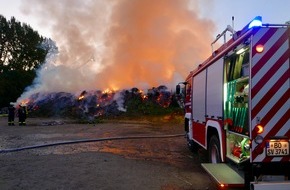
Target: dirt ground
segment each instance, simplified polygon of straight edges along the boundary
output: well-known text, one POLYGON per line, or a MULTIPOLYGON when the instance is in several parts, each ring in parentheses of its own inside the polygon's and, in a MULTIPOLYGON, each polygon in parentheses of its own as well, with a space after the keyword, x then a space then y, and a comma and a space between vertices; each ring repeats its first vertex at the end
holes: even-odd
MULTIPOLYGON (((204 159, 202 155, 194 155, 186 147, 185 140, 183 136, 168 138, 157 138, 114 140, 95 142, 71 144, 38 148, 13 152, 0 153, 0 190, 13 189, 98 189, 106 190, 107 189, 134 189, 145 190, 149 189, 164 190, 211 190, 217 188, 213 182, 200 166, 200 162, 204 159)), ((172 123, 168 118, 164 118, 164 122, 152 122, 145 120, 136 121, 128 120, 106 122, 99 124, 77 124, 75 121, 67 119, 45 118, 28 118, 27 122, 27 126, 7 126, 7 117, 0 117, 0 151, 9 149, 75 140, 115 137, 140 136, 150 136, 172 134, 183 134, 183 126, 179 123, 172 123)))

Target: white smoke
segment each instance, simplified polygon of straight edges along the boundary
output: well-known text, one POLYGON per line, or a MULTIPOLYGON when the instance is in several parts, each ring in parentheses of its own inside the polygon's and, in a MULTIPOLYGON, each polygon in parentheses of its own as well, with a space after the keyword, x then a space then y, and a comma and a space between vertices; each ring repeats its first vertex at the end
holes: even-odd
POLYGON ((124 94, 121 92, 117 92, 114 96, 114 102, 115 100, 118 106, 118 108, 116 108, 120 111, 125 112, 128 110, 124 107, 125 98, 124 100, 124 94))
POLYGON ((45 63, 40 69, 34 82, 18 100, 22 100, 37 92, 75 92, 85 90, 99 89, 103 90, 108 88, 114 90, 136 87, 143 89, 161 85, 173 86, 184 79, 188 73, 204 60, 210 53, 211 36, 215 28, 213 22, 199 16, 197 1, 181 0, 160 0, 156 1, 144 0, 112 0, 108 1, 98 0, 52 0, 48 1, 30 0, 23 0, 22 9, 26 14, 35 15, 43 25, 51 27, 53 37, 58 48, 57 57, 48 55, 45 63))

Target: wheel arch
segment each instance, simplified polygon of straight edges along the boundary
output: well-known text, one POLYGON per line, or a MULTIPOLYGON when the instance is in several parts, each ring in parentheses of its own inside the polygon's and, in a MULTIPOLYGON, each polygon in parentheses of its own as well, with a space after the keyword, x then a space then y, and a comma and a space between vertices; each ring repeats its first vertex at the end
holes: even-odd
POLYGON ((218 139, 220 144, 220 153, 222 161, 223 162, 225 162, 224 145, 223 140, 222 142, 223 137, 222 132, 222 128, 219 122, 217 121, 208 120, 206 126, 206 147, 208 151, 209 142, 211 137, 215 134, 218 139))

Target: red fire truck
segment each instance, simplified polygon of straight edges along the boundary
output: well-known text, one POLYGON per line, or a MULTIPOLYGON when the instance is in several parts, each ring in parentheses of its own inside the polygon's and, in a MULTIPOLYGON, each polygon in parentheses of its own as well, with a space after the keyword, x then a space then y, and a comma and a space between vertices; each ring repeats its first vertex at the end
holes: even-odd
POLYGON ((183 97, 185 112, 185 130, 189 147, 195 151, 200 147, 206 150, 208 154, 209 163, 202 164, 203 168, 216 180, 220 187, 243 187, 247 189, 261 189, 265 190, 272 189, 290 189, 290 159, 289 152, 290 124, 289 120, 290 112, 289 106, 290 102, 289 80, 290 72, 289 68, 290 60, 290 24, 263 24, 262 19, 259 15, 241 30, 236 32, 230 24, 212 43, 212 55, 189 74, 185 81, 178 84, 176 88, 176 93, 183 97), (223 44, 216 51, 213 47, 220 38, 224 40, 223 44), (226 42, 226 37, 230 34, 230 39, 226 42))

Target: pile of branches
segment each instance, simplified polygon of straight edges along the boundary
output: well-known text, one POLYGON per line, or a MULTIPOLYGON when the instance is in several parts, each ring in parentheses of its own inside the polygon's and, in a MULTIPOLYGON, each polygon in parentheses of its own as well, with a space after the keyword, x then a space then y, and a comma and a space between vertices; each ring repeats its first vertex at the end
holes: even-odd
POLYGON ((124 90, 116 92, 103 92, 98 90, 94 91, 83 91, 79 94, 74 94, 62 92, 50 93, 42 94, 44 93, 38 93, 31 96, 27 105, 30 116, 34 116, 49 117, 53 116, 66 117, 72 117, 92 121, 97 118, 123 116, 127 116, 152 115, 160 115, 169 113, 180 109, 173 93, 168 90, 166 86, 161 86, 147 90, 147 95, 137 88, 133 88, 129 90, 124 90))

